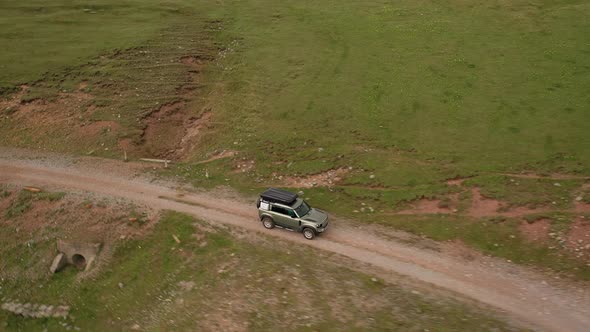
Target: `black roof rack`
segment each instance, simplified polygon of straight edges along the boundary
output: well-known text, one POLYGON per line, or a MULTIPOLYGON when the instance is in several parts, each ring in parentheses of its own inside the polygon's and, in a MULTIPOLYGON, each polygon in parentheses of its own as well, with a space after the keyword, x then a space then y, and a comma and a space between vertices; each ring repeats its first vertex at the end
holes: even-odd
POLYGON ((273 188, 269 188, 260 195, 261 198, 266 201, 280 203, 280 204, 291 205, 297 200, 298 196, 297 194, 284 190, 273 188))

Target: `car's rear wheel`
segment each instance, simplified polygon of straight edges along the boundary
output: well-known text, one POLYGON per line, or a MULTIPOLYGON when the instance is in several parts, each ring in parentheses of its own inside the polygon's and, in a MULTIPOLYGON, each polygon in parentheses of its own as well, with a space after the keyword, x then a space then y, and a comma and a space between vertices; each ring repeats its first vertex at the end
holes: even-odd
POLYGON ((271 217, 265 217, 262 219, 262 223, 265 228, 269 229, 273 229, 275 226, 275 224, 271 217))
POLYGON ((303 232, 303 236, 307 239, 310 240, 314 239, 314 238, 316 235, 314 230, 310 228, 304 228, 302 234, 303 232))

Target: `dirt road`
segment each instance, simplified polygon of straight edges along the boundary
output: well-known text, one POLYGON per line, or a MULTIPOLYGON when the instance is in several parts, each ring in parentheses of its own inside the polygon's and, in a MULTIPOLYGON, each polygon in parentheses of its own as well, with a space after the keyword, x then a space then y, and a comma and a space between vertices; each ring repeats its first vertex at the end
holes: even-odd
MULTIPOLYGON (((407 277, 458 293, 499 309, 525 326, 548 331, 590 331, 590 290, 582 284, 563 282, 534 272, 528 269, 488 257, 472 261, 466 261, 434 251, 417 248, 356 227, 340 224, 335 220, 326 234, 313 241, 306 240, 299 234, 278 230, 266 230, 261 226, 252 203, 211 196, 206 193, 195 193, 181 192, 167 185, 159 184, 118 171, 108 171, 109 167, 97 167, 92 161, 74 163, 49 160, 21 160, 0 151, 0 183, 41 186, 87 192, 123 198, 158 209, 168 209, 187 213, 211 222, 240 227, 252 231, 263 233, 302 245, 306 245, 342 255, 363 262, 371 264, 380 269, 407 277)), ((130 167, 122 163, 118 166, 122 169, 130 167)))

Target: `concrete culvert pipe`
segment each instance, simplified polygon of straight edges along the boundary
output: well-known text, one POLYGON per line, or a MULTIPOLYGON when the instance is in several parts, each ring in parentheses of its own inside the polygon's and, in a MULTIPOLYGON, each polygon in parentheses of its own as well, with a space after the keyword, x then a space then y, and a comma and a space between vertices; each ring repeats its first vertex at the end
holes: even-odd
POLYGON ((87 263, 85 258, 83 255, 79 254, 74 254, 72 257, 72 261, 75 266, 79 269, 83 269, 85 268, 87 263))

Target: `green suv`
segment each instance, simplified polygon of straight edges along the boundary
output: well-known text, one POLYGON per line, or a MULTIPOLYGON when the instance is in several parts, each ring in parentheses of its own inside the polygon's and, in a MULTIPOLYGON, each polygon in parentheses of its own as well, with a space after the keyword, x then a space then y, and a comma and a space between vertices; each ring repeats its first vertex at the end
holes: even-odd
POLYGON ((323 233, 328 225, 328 214, 318 209, 312 208, 302 199, 295 194, 281 189, 270 188, 262 193, 257 201, 257 205, 260 219, 264 227, 268 229, 272 229, 276 226, 294 231, 301 232, 306 239, 311 240, 319 233, 323 233))

